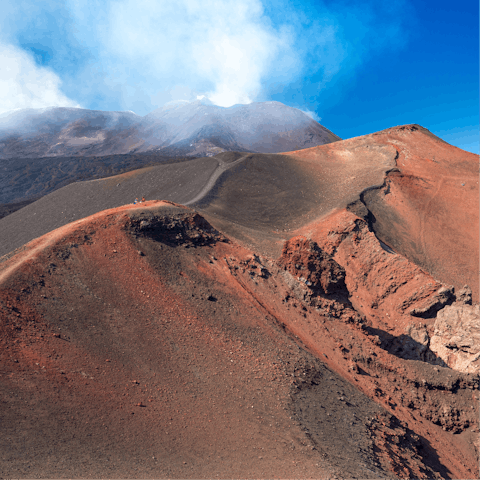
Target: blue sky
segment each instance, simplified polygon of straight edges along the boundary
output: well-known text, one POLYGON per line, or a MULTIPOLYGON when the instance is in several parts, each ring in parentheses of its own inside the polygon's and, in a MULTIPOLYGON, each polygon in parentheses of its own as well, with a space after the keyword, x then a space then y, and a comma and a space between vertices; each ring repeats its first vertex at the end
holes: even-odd
POLYGON ((469 151, 479 153, 479 73, 478 2, 469 0, 456 2, 440 0, 423 2, 366 0, 361 2, 344 0, 184 0, 168 1, 150 0, 3 0, 0 24, 0 112, 21 108, 59 105, 104 110, 131 110, 142 116, 172 100, 193 100, 199 95, 206 95, 215 103, 225 106, 254 101, 276 100, 305 111, 344 139, 402 124, 418 123, 452 144, 469 151))

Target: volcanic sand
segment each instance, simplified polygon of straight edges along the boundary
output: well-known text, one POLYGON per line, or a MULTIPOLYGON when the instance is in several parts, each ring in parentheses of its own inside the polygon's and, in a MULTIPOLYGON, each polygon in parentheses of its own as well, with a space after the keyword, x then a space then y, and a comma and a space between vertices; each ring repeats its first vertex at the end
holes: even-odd
POLYGON ((6 254, 31 240, 65 224, 103 210, 133 203, 134 198, 161 199, 194 206, 209 214, 225 220, 222 225, 229 230, 239 225, 235 232, 240 236, 250 229, 260 230, 262 234, 291 229, 328 212, 335 208, 341 208, 358 197, 364 189, 383 182, 384 172, 395 165, 394 160, 396 152, 393 148, 379 145, 369 149, 355 148, 353 154, 340 150, 340 154, 327 156, 322 162, 306 160, 288 156, 271 154, 243 154, 236 152, 226 152, 215 156, 167 165, 146 168, 105 179, 74 183, 54 192, 0 220, 0 255, 6 254))

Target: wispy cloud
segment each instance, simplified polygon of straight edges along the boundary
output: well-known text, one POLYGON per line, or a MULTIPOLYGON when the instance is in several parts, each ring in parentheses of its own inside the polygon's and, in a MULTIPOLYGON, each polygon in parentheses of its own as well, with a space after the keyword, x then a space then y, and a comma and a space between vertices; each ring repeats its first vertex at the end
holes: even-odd
MULTIPOLYGON (((263 14, 263 6, 259 0, 205 0, 200 2, 193 0, 179 0, 175 2, 160 2, 149 0, 122 0, 108 3, 107 25, 97 25, 96 37, 100 47, 100 60, 109 73, 104 80, 113 85, 123 85, 124 102, 128 103, 131 97, 140 94, 132 85, 138 79, 138 84, 145 85, 153 103, 161 104, 165 101, 174 99, 180 92, 184 98, 192 98, 199 94, 205 94, 217 105, 228 106, 238 103, 248 103, 258 96, 262 87, 262 81, 273 68, 280 54, 287 51, 294 57, 287 29, 275 29, 263 14)), ((75 5, 75 11, 79 23, 92 20, 92 15, 84 10, 92 8, 90 3, 75 5)))
POLYGON ((365 0, 360 8, 347 0, 328 3, 322 0, 299 2, 292 0, 99 0, 47 0, 41 3, 23 0, 18 8, 15 0, 7 0, 6 13, 0 23, 0 41, 14 46, 18 63, 28 65, 33 73, 27 86, 26 76, 10 79, 11 84, 23 90, 30 88, 38 93, 14 102, 26 105, 31 97, 31 106, 38 105, 44 83, 40 74, 51 73, 49 85, 55 85, 57 96, 45 92, 42 106, 50 101, 70 101, 67 96, 90 108, 131 110, 144 114, 169 101, 181 99, 192 100, 201 94, 207 95, 215 104, 226 106, 258 100, 267 100, 281 92, 294 104, 312 112, 317 110, 327 89, 340 79, 351 77, 362 63, 375 53, 400 44, 405 35, 401 27, 405 1, 393 2, 396 6, 387 6, 381 0, 365 0), (32 44, 45 46, 50 54, 47 67, 30 62, 19 47, 32 44))
POLYGON ((64 95, 61 90, 61 79, 48 68, 39 66, 35 62, 32 55, 14 46, 0 43, 0 113, 16 109, 27 108, 39 108, 52 106, 79 107, 78 103, 64 95))
POLYGON ((322 121, 321 120, 321 116, 320 118, 314 111, 302 109, 300 110, 314 120, 318 122, 322 121))

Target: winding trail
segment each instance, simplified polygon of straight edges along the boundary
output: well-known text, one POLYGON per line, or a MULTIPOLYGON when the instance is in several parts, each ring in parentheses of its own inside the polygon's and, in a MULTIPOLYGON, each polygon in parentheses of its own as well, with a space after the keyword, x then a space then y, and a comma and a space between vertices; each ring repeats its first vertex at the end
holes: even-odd
POLYGON ((185 205, 190 205, 195 203, 202 199, 213 187, 220 176, 226 171, 236 165, 242 162, 248 156, 252 153, 248 153, 233 162, 228 164, 220 159, 219 161, 219 165, 213 173, 208 181, 198 194, 191 200, 183 204, 185 205))

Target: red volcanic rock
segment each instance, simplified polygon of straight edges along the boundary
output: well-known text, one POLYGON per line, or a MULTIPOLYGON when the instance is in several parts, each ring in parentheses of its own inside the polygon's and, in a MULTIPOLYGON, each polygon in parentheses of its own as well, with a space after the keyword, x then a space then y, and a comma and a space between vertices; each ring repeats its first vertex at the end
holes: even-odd
POLYGON ((305 283, 310 289, 319 289, 326 294, 330 294, 336 291, 345 289, 345 270, 327 254, 320 249, 316 243, 303 237, 294 237, 287 241, 284 246, 279 262, 283 267, 293 275, 305 283))
MULTIPOLYGON (((373 178, 381 162, 376 163, 367 160, 370 168, 362 170, 369 151, 385 152, 388 147, 395 150, 395 161, 383 182, 371 182, 371 187, 377 183, 376 188, 365 188, 358 203, 354 201, 348 208, 367 219, 376 236, 388 246, 429 273, 437 280, 447 285, 453 285, 458 291, 466 282, 472 289, 474 301, 479 301, 478 265, 479 261, 479 211, 478 156, 447 144, 424 128, 417 125, 405 125, 331 144, 288 153, 296 158, 322 165, 328 176, 330 163, 343 172, 348 182, 355 178, 354 183, 371 172, 373 178), (338 161, 343 156, 344 162, 338 161)), ((339 191, 347 191, 346 185, 336 180, 334 184, 339 191)))
MULTIPOLYGON (((369 228, 367 222, 353 214, 344 210, 336 213, 318 223, 311 224, 300 230, 305 232, 345 270, 345 281, 352 304, 356 310, 368 316, 376 327, 401 334, 412 321, 411 312, 428 312, 442 302, 446 288, 421 269, 381 243, 369 228)), ((428 324, 433 323, 433 314, 425 319, 428 324)))
POLYGON ((423 301, 421 305, 416 307, 412 309, 408 312, 411 316, 427 318, 432 317, 433 315, 455 299, 452 287, 443 286, 431 297, 423 301))
MULTIPOLYGON (((277 317, 286 322, 287 308, 276 295, 269 301, 267 292, 285 290, 286 284, 272 280, 275 264, 234 243, 224 241, 224 237, 196 213, 169 203, 153 203, 148 206, 128 207, 107 211, 67 226, 29 244, 21 254, 4 260, 0 275, 0 366, 0 396, 12 407, 1 411, 2 438, 10 438, 9 458, 1 464, 6 472, 25 472, 24 458, 36 471, 66 475, 74 469, 83 475, 109 472, 116 476, 211 477, 218 474, 224 477, 286 475, 290 477, 327 475, 358 472, 358 464, 341 464, 340 444, 352 450, 354 442, 341 433, 334 442, 312 441, 300 426, 294 395, 315 384, 348 390, 346 382, 297 346, 296 341, 274 325, 277 317), (105 465, 96 452, 108 452, 109 464, 105 465), (24 444, 17 432, 31 432, 24 444), (56 465, 52 469, 45 460, 53 457, 56 465), (60 330, 62 339, 49 335, 60 330), (258 271, 253 280, 247 272, 258 271), (53 443, 56 451, 46 455, 53 443), (48 421, 47 429, 39 418, 48 421), (14 390, 19 397, 9 397, 14 390), (68 464, 60 462, 68 456, 68 464)), ((378 407, 360 392, 351 391, 351 400, 360 405, 358 415, 371 416, 378 407)), ((373 447, 361 424, 355 430, 355 445, 363 445, 366 452, 373 447)), ((336 428, 320 407, 314 409, 326 422, 325 431, 336 428)), ((322 402, 324 406, 339 403, 333 393, 322 402)), ((341 411, 348 413, 348 405, 337 405, 341 411)))
MULTIPOLYGON (((373 280, 390 281, 376 310, 383 312, 387 301, 401 303, 390 286, 396 283, 395 269, 412 270, 413 289, 421 290, 421 281, 429 283, 429 276, 383 249, 364 221, 345 211, 310 229, 313 241, 300 236, 286 243, 280 259, 267 258, 228 239, 198 214, 170 203, 154 203, 107 211, 70 225, 32 242, 16 255, 3 261, 0 276, 2 395, 15 408, 2 411, 3 425, 15 425, 15 431, 40 432, 39 411, 48 419, 49 427, 42 435, 31 434, 24 446, 17 434, 7 432, 12 445, 7 470, 21 472, 26 454, 37 472, 47 472, 47 452, 39 439, 57 442, 55 458, 70 457, 68 467, 56 460, 55 473, 80 472, 84 475, 102 471, 131 476, 187 476, 193 467, 196 476, 258 476, 265 475, 312 476, 384 476, 389 474, 469 477, 475 470, 475 451, 462 451, 453 432, 461 432, 468 439, 477 425, 476 411, 468 408, 474 381, 464 373, 455 380, 440 372, 433 381, 433 365, 423 364, 412 368, 406 359, 389 352, 389 336, 382 333, 380 319, 366 307, 368 290, 378 289, 373 280), (367 278, 365 287, 360 285, 359 264, 347 259, 362 254, 369 269, 379 262, 377 274, 367 278), (297 277, 301 264, 310 269, 311 287, 297 277), (97 451, 109 451, 111 469, 94 456, 97 451), (27 404, 6 395, 11 391, 34 402, 27 404), (377 422, 377 418, 387 421, 388 430, 377 422), (169 459, 150 464, 153 457, 169 459), (61 339, 48 334, 61 332, 61 339), (402 438, 401 449, 394 439, 402 438)), ((419 297, 426 298, 442 287, 434 282, 419 297)), ((418 304, 413 296, 409 306, 418 304)))
POLYGON ((389 173, 385 186, 381 189, 367 192, 364 196, 364 201, 374 218, 373 228, 380 239, 427 271, 438 280, 459 290, 466 282, 471 286, 475 301, 479 300, 478 266, 479 262, 479 209, 478 156, 447 144, 419 126, 413 125, 389 129, 374 135, 375 141, 386 142, 395 145, 399 153, 397 164, 398 171, 389 173))

